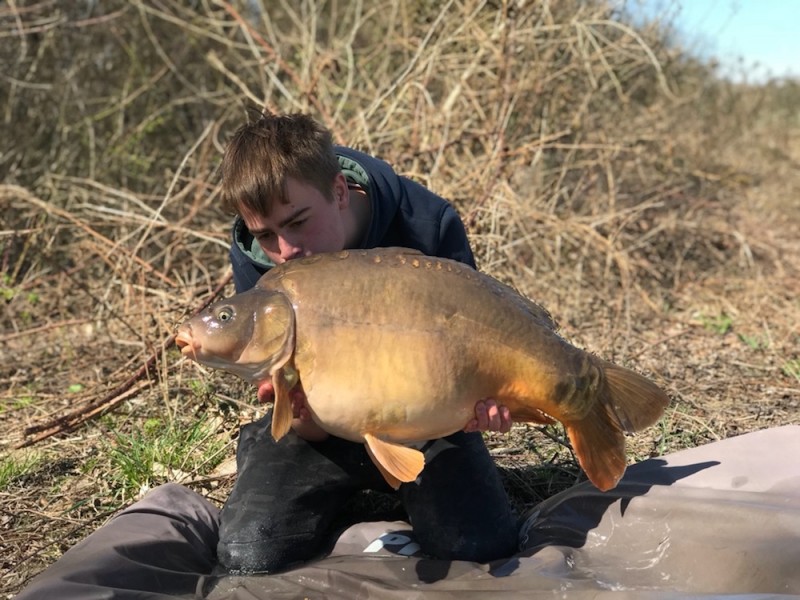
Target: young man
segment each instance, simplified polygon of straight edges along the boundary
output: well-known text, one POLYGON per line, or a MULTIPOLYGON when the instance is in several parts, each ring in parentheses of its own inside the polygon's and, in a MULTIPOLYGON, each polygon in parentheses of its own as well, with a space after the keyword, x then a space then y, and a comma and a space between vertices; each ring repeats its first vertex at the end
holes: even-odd
MULTIPOLYGON (((21 592, 18 599, 162 598, 192 595, 205 576, 222 571, 274 572, 320 555, 336 540, 331 526, 347 500, 359 489, 390 490, 362 446, 327 435, 310 420, 301 389, 293 399, 295 415, 293 430, 277 444, 270 437, 270 416, 242 428, 237 450, 238 478, 230 497, 221 511, 193 490, 171 483, 158 487, 69 550, 21 592)), ((266 116, 237 130, 222 162, 226 207, 236 213, 230 254, 237 291, 249 289, 273 264, 319 252, 380 246, 404 246, 475 265, 462 224, 451 205, 421 186, 396 174, 386 163, 350 149, 332 146, 330 133, 304 115, 266 116)), ((485 561, 510 556, 517 551, 518 530, 499 477, 478 430, 508 431, 511 421, 507 410, 488 400, 476 402, 476 417, 460 433, 426 444, 426 467, 416 482, 403 484, 398 491, 422 550, 437 558, 485 561)), ((258 390, 259 400, 269 401, 273 390, 267 383, 258 390)))
MULTIPOLYGON (((230 255, 237 292, 247 290, 272 266, 302 256, 345 249, 402 246, 476 266, 463 225, 452 205, 422 186, 395 173, 387 163, 357 151, 333 145, 331 134, 308 115, 267 115, 238 129, 227 149, 222 166, 225 208, 236 214, 230 255)), ((221 564, 232 571, 277 571, 320 554, 331 536, 330 527, 342 507, 358 489, 389 490, 361 445, 329 436, 311 421, 300 389, 293 396, 293 432, 276 444, 270 436, 271 415, 242 429, 237 452, 238 480, 222 511, 218 555, 221 564)), ((399 493, 422 550, 439 558, 485 561, 513 554, 517 544, 517 526, 495 467, 478 430, 509 431, 510 421, 508 410, 476 397, 476 418, 458 433, 425 445, 426 467, 416 482, 401 485, 399 493)), ((258 391, 260 401, 271 399, 272 384, 263 384, 258 391)))

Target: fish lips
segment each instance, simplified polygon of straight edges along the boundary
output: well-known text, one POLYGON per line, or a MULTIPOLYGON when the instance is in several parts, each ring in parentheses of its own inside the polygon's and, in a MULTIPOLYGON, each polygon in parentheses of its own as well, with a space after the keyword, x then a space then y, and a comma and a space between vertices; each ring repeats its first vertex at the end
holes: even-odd
POLYGON ((196 352, 195 341, 190 331, 184 328, 182 328, 177 334, 174 341, 184 356, 196 357, 196 352))

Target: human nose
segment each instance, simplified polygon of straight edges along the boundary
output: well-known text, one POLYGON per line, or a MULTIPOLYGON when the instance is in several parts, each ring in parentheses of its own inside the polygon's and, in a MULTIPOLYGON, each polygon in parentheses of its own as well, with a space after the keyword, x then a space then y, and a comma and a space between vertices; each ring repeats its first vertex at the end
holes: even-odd
POLYGON ((302 248, 283 236, 278 236, 278 248, 280 257, 284 261, 290 260, 302 256, 302 248))

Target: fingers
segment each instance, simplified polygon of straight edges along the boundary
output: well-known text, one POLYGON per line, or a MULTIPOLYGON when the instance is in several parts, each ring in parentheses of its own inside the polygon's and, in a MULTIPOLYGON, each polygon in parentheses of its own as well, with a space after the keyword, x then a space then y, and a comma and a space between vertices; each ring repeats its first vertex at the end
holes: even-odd
POLYGON ((479 427, 478 426, 479 424, 477 419, 473 419, 466 424, 463 430, 464 431, 468 433, 472 432, 479 431, 479 427))
POLYGON ((506 433, 510 431, 512 423, 509 409, 503 405, 498 405, 494 399, 489 398, 476 403, 475 408, 475 419, 468 422, 464 429, 465 432, 480 431, 493 431, 502 433, 506 433))
POLYGON ((500 424, 496 431, 503 433, 508 433, 511 429, 512 424, 513 422, 510 414, 510 410, 504 405, 498 407, 500 424))
MULTIPOLYGON (((305 393, 300 385, 296 385, 290 392, 290 397, 292 408, 294 418, 298 418, 304 421, 308 421, 312 418, 307 406, 305 393)), ((260 403, 269 403, 274 402, 274 387, 271 381, 266 381, 259 384, 257 390, 257 397, 260 403)))
POLYGON ((307 405, 306 396, 303 390, 298 386, 292 390, 291 395, 290 393, 293 413, 294 418, 298 418, 302 421, 310 421, 312 417, 307 405))
POLYGON ((257 390, 257 397, 259 402, 263 404, 273 402, 274 396, 274 389, 273 385, 271 381, 264 381, 259 384, 257 390))

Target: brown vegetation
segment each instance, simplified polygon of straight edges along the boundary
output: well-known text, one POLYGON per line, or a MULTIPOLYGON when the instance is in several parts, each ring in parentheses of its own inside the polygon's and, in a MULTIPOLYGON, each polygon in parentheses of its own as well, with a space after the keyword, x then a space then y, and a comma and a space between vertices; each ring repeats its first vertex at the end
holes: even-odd
MULTIPOLYGON (((5 66, 0 92, 0 291, 3 310, 0 320, 0 591, 8 596, 135 496, 141 486, 180 480, 221 503, 232 479, 213 467, 233 454, 238 424, 260 413, 252 391, 229 377, 186 363, 168 343, 176 325, 226 283, 229 218, 219 210, 217 167, 225 141, 254 105, 281 111, 310 111, 332 128, 338 141, 372 152, 454 202, 467 223, 481 269, 512 284, 554 313, 566 337, 600 355, 646 372, 675 399, 660 425, 631 439, 631 461, 758 429, 800 421, 799 283, 800 258, 800 88, 795 81, 749 86, 719 80, 712 68, 670 44, 665 23, 633 28, 603 1, 447 2, 180 2, 168 0, 111 0, 101 3, 30 0, 0 6, 0 59, 5 66), (130 465, 141 446, 161 448, 159 455, 130 465)), ((487 436, 520 509, 569 485, 580 476, 559 431, 518 425, 509 436, 487 436)))

